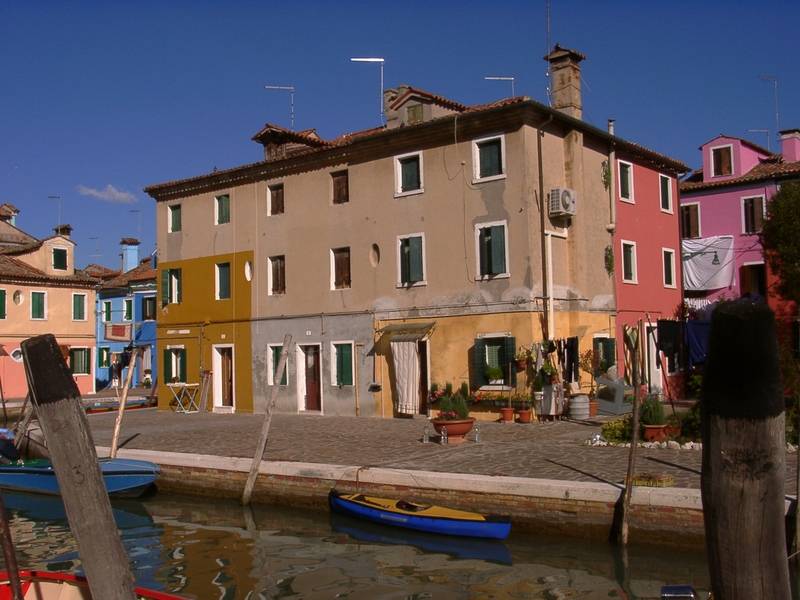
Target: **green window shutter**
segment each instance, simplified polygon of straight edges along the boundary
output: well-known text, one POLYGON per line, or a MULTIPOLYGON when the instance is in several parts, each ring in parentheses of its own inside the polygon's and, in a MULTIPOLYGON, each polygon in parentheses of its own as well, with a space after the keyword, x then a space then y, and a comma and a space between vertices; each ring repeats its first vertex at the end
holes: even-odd
POLYGON ((401 192, 416 190, 420 188, 420 164, 418 156, 415 156, 400 160, 401 170, 401 192))
POLYGON ((173 380, 172 365, 172 351, 166 348, 163 352, 163 361, 164 383, 169 383, 173 380))
POLYGON ((123 320, 132 320, 132 308, 133 308, 131 299, 124 299, 123 302, 124 309, 123 310, 123 320))
POLYGON ((173 232, 177 232, 181 230, 181 205, 173 205, 170 209, 171 226, 170 231, 173 232))
POLYGON ((470 374, 470 378, 473 390, 488 384, 485 375, 486 359, 485 361, 486 348, 485 341, 480 338, 475 339, 472 351, 472 356, 470 374))
POLYGON ((479 230, 479 255, 480 275, 482 276, 490 274, 490 251, 491 243, 490 228, 483 228, 479 230))
MULTIPOLYGON (((271 346, 272 356, 273 382, 276 380, 277 370, 280 359, 282 348, 281 346, 271 346)), ((288 362, 287 360, 287 364, 282 375, 279 385, 283 386, 287 385, 287 380, 288 362)))
POLYGON ((352 370, 352 344, 336 344, 337 372, 337 378, 336 376, 337 385, 353 385, 352 370))
POLYGON ((503 358, 503 370, 506 375, 506 381, 509 386, 516 387, 517 379, 516 369, 510 363, 515 356, 516 350, 516 342, 513 336, 504 337, 503 358))
POLYGON ((63 249, 56 248, 52 250, 53 264, 53 268, 59 270, 67 270, 67 251, 63 249))
POLYGON ((400 279, 401 283, 406 284, 410 282, 410 247, 409 238, 400 239, 400 270, 401 268, 400 279))
POLYGON ((167 269, 163 269, 161 272, 161 303, 163 307, 169 303, 169 299, 170 271, 167 269))
POLYGON ((6 290, 0 290, 0 319, 6 319, 6 290))
POLYGON ((218 272, 219 286, 218 292, 219 299, 226 299, 230 298, 230 263, 221 263, 217 265, 218 272))
POLYGON ((506 273, 505 242, 505 228, 502 226, 492 226, 491 231, 491 274, 496 274, 506 273))
POLYGON ((73 320, 85 320, 85 314, 84 305, 85 297, 81 295, 73 295, 73 320))
POLYGON ((230 222, 230 199, 229 195, 224 195, 217 197, 217 210, 218 224, 224 224, 230 222))
POLYGON ((74 374, 76 371, 76 350, 70 348, 69 353, 69 364, 70 372, 74 374))
POLYGON ((480 144, 478 148, 479 152, 479 174, 480 178, 489 177, 502 174, 501 143, 499 139, 496 139, 480 144))
POLYGON ((180 303, 182 300, 182 269, 174 269, 170 272, 175 276, 176 284, 176 288, 175 292, 176 296, 176 303, 180 303))
POLYGON ((32 292, 31 297, 32 305, 31 310, 31 314, 32 318, 40 319, 44 319, 44 294, 40 292, 32 292))
POLYGON ((409 277, 411 282, 416 282, 423 281, 423 262, 422 241, 422 237, 414 237, 408 238, 409 254, 409 277))
POLYGON ((179 382, 187 382, 187 370, 186 349, 180 349, 177 351, 179 360, 179 382))

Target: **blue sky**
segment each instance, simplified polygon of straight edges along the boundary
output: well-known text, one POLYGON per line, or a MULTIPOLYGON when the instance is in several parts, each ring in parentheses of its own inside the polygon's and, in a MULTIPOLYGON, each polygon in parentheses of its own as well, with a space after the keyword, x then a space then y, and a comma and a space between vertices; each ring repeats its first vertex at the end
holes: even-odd
MULTIPOLYGON (((60 196, 62 221, 73 224, 79 267, 91 261, 117 267, 120 237, 139 236, 147 252, 155 246, 154 202, 141 189, 147 185, 260 160, 262 149, 249 138, 267 121, 289 126, 288 94, 263 90, 265 84, 295 85, 296 128, 316 128, 323 138, 378 125, 378 65, 349 63, 349 56, 384 56, 386 88, 405 82, 468 103, 479 103, 510 95, 510 84, 483 80, 484 75, 513 75, 517 93, 545 100, 545 0, 514 1, 298 2, 29 2, 5 0, 0 6, 0 200, 21 208, 18 226, 37 236, 49 235, 58 218, 60 196)), ((780 128, 800 127, 800 85, 795 27, 800 18, 800 2, 612 2, 552 0, 551 41, 583 51, 584 119, 603 128, 609 116, 617 120, 617 134, 698 167, 700 144, 722 131, 766 145, 768 136, 748 129, 771 129, 776 149, 773 83, 759 79, 762 74, 778 77, 780 128)))

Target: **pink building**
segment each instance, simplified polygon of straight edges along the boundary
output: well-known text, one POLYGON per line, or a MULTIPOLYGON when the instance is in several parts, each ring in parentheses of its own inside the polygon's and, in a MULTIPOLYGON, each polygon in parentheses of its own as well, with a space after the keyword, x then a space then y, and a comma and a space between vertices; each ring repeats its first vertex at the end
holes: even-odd
POLYGON ((779 190, 782 181, 800 177, 800 128, 781 131, 781 154, 775 154, 749 141, 731 136, 720 135, 700 146, 703 165, 681 184, 681 233, 683 240, 684 285, 687 304, 698 308, 723 298, 732 299, 747 296, 765 298, 778 316, 793 316, 795 308, 779 299, 774 289, 775 279, 765 261, 759 235, 769 200, 779 190))
POLYGON ((98 281, 74 267, 74 243, 70 238, 71 227, 67 225, 58 226, 53 236, 39 240, 16 227, 15 219, 19 212, 13 205, 3 204, 0 208, 0 382, 5 398, 23 398, 27 393, 27 385, 20 347, 22 341, 33 336, 49 333, 55 335, 72 372, 81 395, 94 392, 95 320, 95 287, 98 281))

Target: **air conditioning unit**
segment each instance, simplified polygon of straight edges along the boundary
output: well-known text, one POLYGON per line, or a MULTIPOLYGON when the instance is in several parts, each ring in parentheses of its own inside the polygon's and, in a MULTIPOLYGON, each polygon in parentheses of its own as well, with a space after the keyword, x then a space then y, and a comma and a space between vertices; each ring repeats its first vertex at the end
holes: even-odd
POLYGON ((552 188, 549 194, 548 210, 550 218, 557 217, 572 216, 576 214, 576 195, 575 191, 567 188, 552 188))

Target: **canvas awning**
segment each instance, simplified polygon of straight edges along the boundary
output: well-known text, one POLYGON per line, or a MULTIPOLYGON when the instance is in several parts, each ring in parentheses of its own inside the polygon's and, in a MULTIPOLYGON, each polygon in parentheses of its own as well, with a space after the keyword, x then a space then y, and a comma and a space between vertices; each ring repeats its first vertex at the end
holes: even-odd
POLYGON ((428 336, 434 330, 436 322, 415 322, 411 323, 395 323, 385 326, 376 332, 381 335, 386 335, 390 337, 392 341, 418 341, 428 336))

